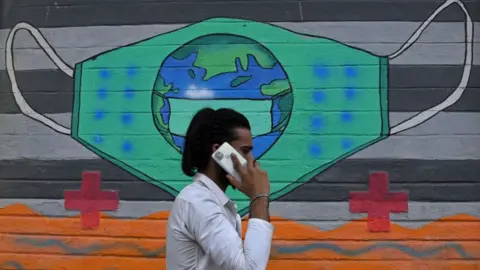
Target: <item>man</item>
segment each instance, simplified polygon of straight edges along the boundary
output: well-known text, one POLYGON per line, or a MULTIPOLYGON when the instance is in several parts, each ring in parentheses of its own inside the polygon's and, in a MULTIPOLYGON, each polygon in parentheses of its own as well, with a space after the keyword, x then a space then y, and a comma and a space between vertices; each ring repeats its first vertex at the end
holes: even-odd
POLYGON ((193 177, 193 183, 184 188, 175 199, 168 221, 166 254, 167 270, 201 269, 210 270, 242 270, 265 269, 269 258, 273 229, 269 219, 269 199, 270 185, 267 173, 261 169, 258 163, 254 161, 252 153, 253 145, 249 122, 243 115, 231 109, 218 109, 204 108, 195 114, 187 130, 182 159, 182 169, 185 174, 193 177), (235 167, 241 177, 241 181, 227 174, 211 157, 212 153, 216 151, 225 142, 230 143, 241 155, 247 159, 247 166, 242 166, 236 157, 232 155, 235 167), (237 212, 236 205, 226 196, 225 191, 230 185, 247 195, 250 200, 250 216, 244 244, 241 238, 241 220, 237 212))

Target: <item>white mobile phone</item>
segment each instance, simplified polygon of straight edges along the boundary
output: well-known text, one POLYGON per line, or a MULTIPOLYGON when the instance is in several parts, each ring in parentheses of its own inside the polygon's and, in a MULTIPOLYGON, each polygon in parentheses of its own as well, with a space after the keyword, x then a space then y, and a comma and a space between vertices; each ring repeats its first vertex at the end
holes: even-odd
POLYGON ((232 153, 236 155, 242 166, 245 166, 247 162, 245 158, 232 147, 229 143, 225 142, 212 154, 212 158, 229 174, 239 181, 241 181, 242 180, 239 174, 234 168, 233 162, 231 158, 232 153))

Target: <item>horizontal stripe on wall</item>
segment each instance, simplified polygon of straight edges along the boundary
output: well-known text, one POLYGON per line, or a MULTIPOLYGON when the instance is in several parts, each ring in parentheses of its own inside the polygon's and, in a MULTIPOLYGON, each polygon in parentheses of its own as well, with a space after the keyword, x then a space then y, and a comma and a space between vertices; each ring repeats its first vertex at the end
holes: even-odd
MULTIPOLYGON (((295 32, 330 38, 368 50, 381 55, 392 53, 394 49, 380 50, 372 45, 380 45, 384 46, 393 45, 399 46, 407 41, 413 32, 420 26, 422 22, 400 21, 322 21, 318 22, 274 22, 270 24, 295 32)), ((39 28, 42 34, 53 48, 75 48, 94 49, 98 47, 98 51, 90 55, 101 52, 101 48, 112 48, 126 45, 155 36, 170 32, 186 26, 188 24, 154 24, 152 25, 129 25, 77 27, 39 28)), ((465 22, 441 22, 433 21, 412 48, 409 48, 409 52, 413 50, 420 44, 430 45, 443 44, 460 44, 465 42, 465 22)), ((34 49, 40 47, 26 31, 19 31, 15 37, 15 49, 34 49)), ((4 48, 6 38, 11 29, 0 29, 0 48, 4 48)), ((480 42, 480 36, 474 34, 473 43, 480 42)), ((474 30, 479 30, 480 22, 474 22, 474 30)), ((81 58, 66 59, 78 62, 81 58)), ((176 45, 173 41, 166 45, 176 45)))
MULTIPOLYGON (((480 183, 478 177, 480 170, 479 161, 431 161, 409 160, 344 160, 325 172, 315 177, 308 183, 281 198, 280 201, 348 201, 349 192, 368 190, 368 174, 372 171, 386 171, 390 173, 391 190, 395 191, 402 190, 408 191, 410 200, 415 201, 480 201, 480 183)), ((102 172, 103 188, 119 190, 121 200, 173 200, 171 196, 152 185, 139 180, 104 160, 54 161, 18 160, 20 161, 0 161, 0 184, 0 198, 26 198, 59 199, 63 198, 63 191, 67 189, 80 189, 81 172, 85 170, 98 170, 102 172)))
MULTIPOLYGON (((212 17, 234 17, 266 22, 289 21, 425 21, 443 1, 354 1, 350 0, 336 1, 207 1, 155 1, 131 1, 125 0, 113 1, 80 1, 72 2, 68 0, 55 1, 51 0, 42 2, 27 0, 2 0, 0 4, 3 8, 5 15, 2 19, 1 28, 10 28, 17 22, 26 20, 38 27, 59 27, 78 26, 140 24, 175 23, 189 23, 212 17)), ((459 8, 450 8, 449 10, 440 14, 436 21, 464 21, 464 15, 459 8)), ((478 0, 465 0, 465 4, 470 11, 474 20, 480 20, 478 0)))
MULTIPOLYGON (((179 24, 168 25, 158 24, 154 25, 133 25, 55 28, 44 28, 40 29, 46 40, 56 51, 64 61, 72 66, 76 63, 111 49, 124 46, 178 29, 184 26, 179 24)), ((399 49, 419 26, 420 22, 347 22, 343 21, 335 22, 282 22, 273 24, 295 32, 333 39, 356 48, 365 50, 377 55, 390 55, 399 49)), ((465 40, 465 24, 461 22, 433 22, 415 43, 415 44, 389 63, 393 65, 460 65, 464 64, 465 40)), ((19 31, 15 37, 14 43, 15 53, 15 70, 57 69, 56 67, 27 31, 19 31)), ((323 50, 320 38, 313 49, 310 45, 290 43, 286 45, 292 50, 307 51, 323 50)), ((172 41, 157 47, 158 50, 169 50, 173 51, 181 45, 172 41)), ((2 29, 0 33, 0 48, 4 48, 9 29, 2 29)), ((473 35, 474 51, 480 50, 480 36, 473 35)), ((273 36, 268 45, 276 47, 282 46, 283 40, 275 40, 273 36)), ((0 69, 4 69, 6 60, 0 57, 0 69)), ((473 64, 480 64, 480 59, 473 57, 473 64)), ((480 29, 480 23, 475 23, 474 29, 480 29)), ((139 46, 136 49, 140 55, 143 47, 139 46)))
MULTIPOLYGON (((431 202, 440 201, 462 202, 475 201, 480 201, 480 183, 456 184, 458 183, 438 184, 418 184, 393 184, 389 186, 392 191, 408 191, 410 200, 431 202)), ((0 198, 17 198, 60 199, 64 198, 64 190, 80 190, 80 180, 68 182, 64 181, 42 181, 0 180, 0 198)), ((349 192, 358 191, 364 191, 368 190, 367 179, 364 184, 347 184, 340 181, 336 184, 311 182, 304 185, 284 196, 278 199, 278 201, 349 201, 349 192)), ((120 194, 120 198, 126 200, 151 200, 168 201, 173 200, 173 197, 162 190, 148 183, 139 181, 135 182, 111 181, 103 184, 103 188, 109 190, 118 190, 120 194)), ((272 182, 272 187, 276 184, 272 182)))
MULTIPOLYGON (((403 132, 399 135, 394 136, 409 140, 433 136, 458 135, 458 139, 452 136, 451 140, 458 140, 465 139, 465 136, 476 135, 480 134, 480 126, 476 124, 480 122, 480 113, 443 112, 440 112, 432 119, 421 125, 403 132)), ((2 140, 10 139, 24 139, 37 136, 41 138, 45 135, 55 135, 55 131, 45 127, 22 114, 0 114, 0 125, 2 128, 0 131, 0 144, 2 140), (2 135, 8 135, 3 138, 2 135)), ((410 112, 393 112, 389 114, 389 119, 392 126, 397 124, 406 119, 408 119, 418 113, 410 112)), ((57 121, 66 127, 70 127, 71 115, 69 112, 64 114, 47 114, 47 116, 57 121)), ((310 129, 297 130, 296 135, 306 135, 310 134, 310 129)), ((309 112, 302 111, 297 114, 304 114, 309 112)), ((154 131, 153 135, 159 135, 154 131)), ((147 136, 153 134, 142 134, 147 136)), ((358 136, 363 134, 359 132, 358 136)), ((138 113, 139 116, 144 114, 138 113)), ((264 112, 262 115, 266 116, 264 112)))
MULTIPOLYGON (((363 159, 392 159, 447 160, 480 160, 480 136, 474 130, 464 129, 469 134, 461 135, 446 131, 447 135, 432 134, 425 130, 419 135, 415 134, 415 128, 403 133, 389 137, 351 156, 350 158, 363 159)), ((99 159, 97 155, 69 136, 57 133, 38 122, 16 114, 21 117, 19 122, 11 122, 6 126, 13 134, 0 135, 0 160, 36 159, 45 160, 64 160, 99 159), (21 135, 15 132, 24 130, 21 135)), ((308 150, 309 144, 315 139, 315 135, 311 135, 307 130, 298 130, 296 134, 289 136, 287 140, 299 146, 304 145, 302 151, 308 150)), ((456 122, 454 117, 447 122, 438 121, 442 119, 434 118, 418 127, 427 128, 435 123, 442 125, 446 129, 455 128, 459 123, 448 125, 449 122, 456 122)), ((61 123, 69 123, 71 118, 68 114, 47 115, 61 123)), ((172 167, 179 161, 180 155, 164 162, 172 162, 172 167)), ((154 134, 136 135, 144 138, 160 136, 155 132, 154 134)), ((330 138, 338 138, 339 134, 329 134, 330 138)), ((285 158, 278 158, 276 162, 281 161, 285 162, 285 158)), ((392 114, 396 118, 400 115, 392 114)), ((362 136, 360 133, 354 136, 362 136)), ((1 119, 10 119, 5 117, 1 119)))
MULTIPOLYGON (((480 160, 418 160, 370 159, 366 160, 360 159, 345 159, 314 178, 315 183, 343 183, 360 184, 367 183, 369 173, 373 171, 385 171, 389 173, 389 180, 393 183, 404 184, 427 183, 480 183, 480 160)), ((82 171, 95 170, 102 171, 102 182, 137 182, 137 178, 105 160, 100 159, 96 160, 6 160, 0 161, 0 180, 62 181, 80 182, 82 171)))
MULTIPOLYGON (((448 43, 417 43, 399 56, 389 62, 389 66, 406 65, 418 65, 423 66, 427 65, 454 66, 464 65, 465 46, 463 41, 455 42, 453 41, 448 43)), ((57 66, 48 58, 43 50, 37 47, 32 47, 28 48, 15 48, 15 61, 14 63, 16 71, 31 70, 57 69, 57 66)), ((81 47, 55 48, 56 53, 64 60, 72 66, 87 59, 108 51, 116 47, 107 47, 97 46, 95 47, 81 47)), ((387 56, 393 53, 403 45, 404 41, 396 43, 385 40, 386 41, 376 43, 372 42, 364 43, 344 43, 358 49, 367 51, 378 56, 387 56)), ((317 44, 313 46, 302 44, 281 44, 281 41, 270 45, 275 49, 288 47, 289 51, 310 51, 309 54, 313 56, 313 51, 320 51, 328 48, 323 44, 317 44)), ((181 44, 166 44, 153 48, 154 50, 172 52, 181 47, 181 44)), ((139 46, 135 48, 135 53, 142 54, 149 54, 153 52, 151 47, 143 46, 139 46)), ((5 61, 0 58, 0 70, 5 70, 5 61)), ((159 61, 158 65, 143 67, 150 69, 158 69, 161 63, 159 61)), ((480 65, 480 59, 473 58, 473 65, 480 65)), ((480 50, 480 43, 474 43, 474 51, 480 50)), ((342 68, 342 66, 333 66, 332 69, 338 68, 342 68)), ((117 67, 117 71, 122 71, 117 67)))
MULTIPOLYGON (((410 66, 396 65, 390 67, 389 80, 389 110, 400 112, 417 112, 431 107, 443 101, 458 85, 463 68, 459 66, 410 66)), ((71 113, 73 106, 73 79, 57 70, 37 70, 33 71, 18 71, 16 74, 19 87, 32 108, 42 113, 71 113)), ((444 111, 458 111, 467 112, 480 111, 480 88, 480 77, 472 75, 480 73, 480 66, 473 66, 468 87, 460 100, 444 111)), ((0 71, 0 113, 6 113, 11 114, 20 112, 11 93, 11 84, 5 71, 0 71)))

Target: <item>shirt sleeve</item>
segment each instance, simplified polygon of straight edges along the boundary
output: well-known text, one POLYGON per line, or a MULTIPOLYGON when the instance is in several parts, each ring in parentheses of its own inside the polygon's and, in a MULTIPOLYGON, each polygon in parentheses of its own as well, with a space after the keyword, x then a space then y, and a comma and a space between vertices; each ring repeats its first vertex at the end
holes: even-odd
POLYGON ((252 218, 249 220, 244 243, 236 230, 222 211, 221 207, 217 202, 212 199, 204 199, 201 204, 195 204, 189 203, 187 222, 191 234, 203 249, 222 269, 235 270, 265 270, 269 259, 271 245, 273 234, 273 226, 269 222, 259 219, 252 218))

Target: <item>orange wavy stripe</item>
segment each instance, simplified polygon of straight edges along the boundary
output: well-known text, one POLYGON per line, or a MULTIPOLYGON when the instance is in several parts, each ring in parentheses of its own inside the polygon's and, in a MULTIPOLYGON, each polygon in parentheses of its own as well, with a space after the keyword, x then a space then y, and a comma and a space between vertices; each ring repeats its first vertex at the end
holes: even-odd
MULTIPOLYGON (((79 217, 53 218, 43 216, 24 205, 17 204, 0 209, 0 269, 17 269, 11 264, 9 268, 7 262, 22 264, 23 269, 54 269, 84 270, 87 266, 90 270, 99 269, 164 269, 165 265, 163 252, 158 252, 165 244, 166 220, 169 212, 160 212, 135 220, 117 219, 103 215, 99 227, 94 230, 82 230, 79 217), (87 256, 68 256, 72 251, 63 249, 57 245, 44 244, 51 240, 58 241, 75 250, 82 250, 88 247, 100 246, 108 248, 92 249, 87 256), (142 252, 151 252, 156 257, 148 260, 142 252), (41 243, 43 244, 29 245, 21 239, 41 243)), ((317 243, 326 243, 340 247, 346 250, 355 250, 365 248, 381 240, 387 240, 420 250, 428 250, 454 241, 471 256, 470 260, 458 260, 463 257, 454 248, 446 248, 423 260, 418 260, 400 250, 387 248, 373 250, 354 256, 346 255, 329 249, 314 249, 288 253, 281 253, 272 248, 272 260, 268 269, 385 269, 476 269, 480 269, 480 219, 467 215, 457 215, 432 222, 419 229, 409 229, 393 224, 391 233, 371 233, 366 230, 366 220, 353 221, 331 231, 323 231, 314 227, 277 217, 273 221, 276 228, 274 238, 274 246, 292 247, 317 243)))
MULTIPOLYGON (((425 239, 434 240, 480 240, 480 219, 469 215, 460 214, 450 217, 443 218, 428 224, 419 229, 411 229, 393 224, 390 233, 370 233, 367 229, 366 220, 352 221, 332 231, 323 231, 311 226, 277 217, 272 222, 275 226, 274 240, 391 240, 421 240, 425 239)), ((133 220, 108 218, 103 215, 99 227, 94 230, 82 230, 79 217, 52 218, 41 216, 25 206, 16 204, 0 210, 0 233, 7 233, 74 236, 97 236, 150 238, 163 239, 166 235, 166 226, 168 211, 159 212, 143 218, 133 220)), ((246 224, 244 220, 243 228, 245 234, 246 224)))

